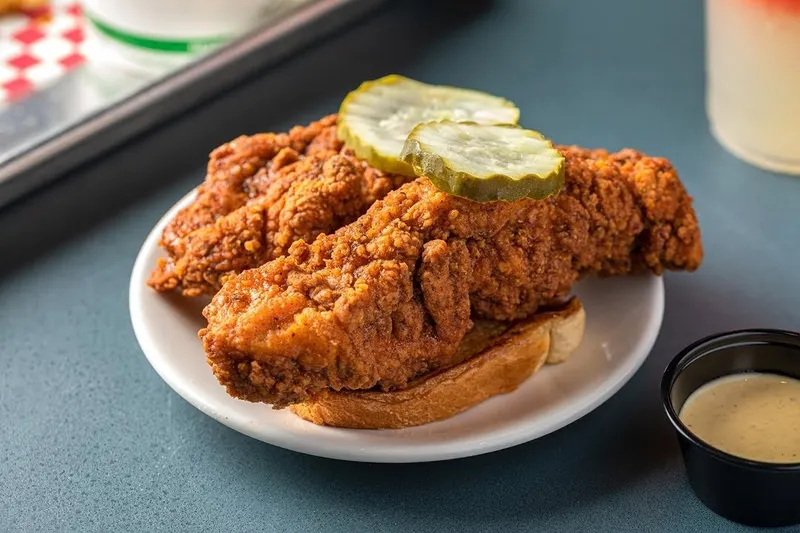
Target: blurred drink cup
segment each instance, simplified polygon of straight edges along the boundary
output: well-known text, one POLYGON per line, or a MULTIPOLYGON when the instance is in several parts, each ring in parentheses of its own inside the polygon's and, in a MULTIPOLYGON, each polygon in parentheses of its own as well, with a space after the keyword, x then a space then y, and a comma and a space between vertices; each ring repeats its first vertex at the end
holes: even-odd
POLYGON ((800 0, 706 0, 707 60, 707 109, 712 133, 726 149, 741 159, 764 169, 791 174, 800 174, 800 0))
POLYGON ((240 35, 253 28, 263 20, 268 7, 281 0, 82 0, 81 4, 87 23, 90 42, 89 55, 112 56, 130 65, 146 69, 170 68, 185 62, 199 53, 214 47, 240 35))

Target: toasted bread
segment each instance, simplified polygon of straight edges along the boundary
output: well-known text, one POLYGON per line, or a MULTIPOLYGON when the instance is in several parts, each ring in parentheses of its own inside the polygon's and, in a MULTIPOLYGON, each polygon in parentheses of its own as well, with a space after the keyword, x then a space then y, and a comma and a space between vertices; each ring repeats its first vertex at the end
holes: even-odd
POLYGON ((512 392, 546 363, 562 363, 579 345, 584 332, 585 313, 579 299, 573 298, 561 308, 551 311, 537 313, 529 318, 513 323, 478 321, 459 346, 458 364, 447 369, 423 376, 409 384, 405 389, 386 392, 377 390, 359 391, 326 391, 312 400, 291 406, 291 410, 300 417, 315 424, 347 428, 372 429, 401 428, 420 425, 451 417, 496 395, 512 392))

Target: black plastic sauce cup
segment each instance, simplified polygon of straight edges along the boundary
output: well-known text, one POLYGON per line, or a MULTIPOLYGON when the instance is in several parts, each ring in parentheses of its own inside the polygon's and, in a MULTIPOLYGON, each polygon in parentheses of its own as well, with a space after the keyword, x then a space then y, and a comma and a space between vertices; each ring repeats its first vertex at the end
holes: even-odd
POLYGON ((744 372, 762 372, 778 374, 800 379, 800 333, 778 330, 744 330, 715 335, 696 342, 685 349, 668 365, 662 380, 661 395, 667 415, 676 430, 690 485, 701 501, 714 512, 730 520, 752 526, 780 526, 800 523, 800 463, 780 464, 754 461, 730 455, 707 444, 692 434, 678 416, 688 397, 704 384, 721 377, 744 372))

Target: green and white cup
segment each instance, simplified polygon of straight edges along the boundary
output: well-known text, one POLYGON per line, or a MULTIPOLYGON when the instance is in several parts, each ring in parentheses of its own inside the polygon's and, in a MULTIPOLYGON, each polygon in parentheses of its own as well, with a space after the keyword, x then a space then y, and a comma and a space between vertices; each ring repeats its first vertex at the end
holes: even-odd
POLYGON ((82 0, 82 7, 89 35, 89 55, 112 56, 130 65, 148 70, 170 68, 184 63, 199 54, 222 44, 254 28, 265 19, 266 14, 283 0, 138 0, 132 1, 82 0))

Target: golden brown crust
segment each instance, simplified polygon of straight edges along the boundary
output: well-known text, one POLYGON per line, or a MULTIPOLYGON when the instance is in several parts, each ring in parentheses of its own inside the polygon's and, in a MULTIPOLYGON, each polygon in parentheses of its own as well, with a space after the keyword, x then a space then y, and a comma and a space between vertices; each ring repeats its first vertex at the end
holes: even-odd
POLYGON ((423 177, 392 191, 355 222, 310 243, 297 241, 286 255, 229 280, 204 311, 209 326, 200 332, 209 362, 218 379, 232 396, 282 407, 307 400, 326 389, 398 388, 419 376, 451 365, 457 346, 471 326, 462 309, 466 299, 474 316, 499 320, 521 319, 566 296, 577 279, 588 274, 621 275, 644 270, 660 273, 666 269, 696 270, 702 259, 701 237, 691 200, 668 161, 627 150, 612 155, 605 151, 560 147, 567 161, 565 191, 544 201, 476 203, 441 192, 423 177))
POLYGON ((407 181, 406 177, 384 173, 355 158, 335 136, 335 115, 305 127, 296 127, 287 134, 263 134, 241 137, 212 151, 207 177, 191 205, 179 212, 164 230, 160 244, 170 256, 160 260, 148 283, 159 292, 179 289, 184 296, 213 295, 229 277, 285 254, 296 240, 313 241, 318 235, 335 230, 359 217, 378 199, 407 181))
POLYGON ((248 136, 241 136, 213 150, 209 160, 206 179, 200 187, 192 204, 180 211, 164 230, 161 243, 171 254, 180 250, 183 238, 198 228, 211 224, 218 218, 245 205, 249 199, 259 194, 263 185, 269 182, 276 173, 302 156, 324 153, 338 152, 342 146, 335 133, 336 115, 330 115, 305 127, 297 126, 288 133, 265 133, 248 136))
MULTIPOLYGON (((148 283, 158 291, 180 290, 184 296, 213 295, 227 279, 245 270, 259 266, 286 253, 295 240, 311 241, 352 221, 365 212, 370 205, 409 179, 380 172, 354 157, 335 136, 335 114, 304 127, 295 127, 287 134, 262 134, 241 137, 212 151, 207 178, 192 204, 180 212, 164 230, 161 243, 170 256, 159 261, 148 283)), ((589 225, 605 249, 588 248, 576 254, 577 267, 584 268, 600 254, 607 263, 601 267, 605 273, 627 272, 644 266, 660 273, 662 262, 696 261, 684 244, 694 242, 696 219, 669 162, 627 149, 612 155, 604 151, 561 146, 567 161, 567 198, 559 199, 559 208, 577 215, 571 223, 576 229, 551 234, 552 239, 563 239, 565 248, 589 225), (629 252, 635 238, 646 243, 653 252, 641 254, 633 265, 629 252), (616 179, 620 174, 628 178, 629 191, 616 179), (685 222, 676 227, 671 217, 685 222)), ((460 298, 459 329, 449 316, 446 324, 437 324, 437 334, 463 331, 469 324, 464 320, 466 295, 446 294, 428 289, 426 296, 431 302, 428 309, 436 321, 436 297, 460 298)), ((494 282, 480 289, 493 300, 516 296, 517 288, 494 276, 494 282)), ((430 243, 425 245, 425 255, 458 253, 430 243)), ((493 268, 494 257, 489 253, 488 265, 479 261, 473 266, 481 273, 493 268)), ((561 244, 555 241, 539 247, 543 250, 561 244)), ((478 311, 493 314, 498 310, 480 307, 478 311)), ((424 270, 417 274, 432 280, 432 275, 424 270)), ((483 300, 480 306, 496 305, 483 300)))
POLYGON ((479 320, 462 341, 457 351, 462 361, 455 366, 417 379, 401 390, 391 391, 324 391, 312 400, 290 406, 291 410, 301 418, 319 425, 363 429, 395 429, 425 424, 451 417, 476 405, 493 396, 514 391, 546 362, 562 362, 577 348, 583 336, 585 313, 578 299, 574 298, 563 308, 555 311, 540 313, 514 324, 479 320))

